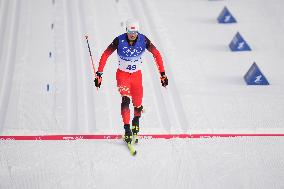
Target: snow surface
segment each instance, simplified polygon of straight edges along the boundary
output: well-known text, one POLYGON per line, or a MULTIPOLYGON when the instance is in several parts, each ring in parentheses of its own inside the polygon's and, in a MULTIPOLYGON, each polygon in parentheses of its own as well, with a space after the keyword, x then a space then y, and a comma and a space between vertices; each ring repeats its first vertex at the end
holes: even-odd
POLYGON ((123 142, 111 140, 103 141, 47 141, 3 142, 0 151, 1 168, 0 175, 0 188, 66 188, 135 188, 139 189, 152 188, 164 188, 168 189, 177 188, 232 188, 236 189, 243 188, 251 189, 280 188, 284 187, 283 178, 284 150, 283 146, 284 138, 259 138, 227 138, 221 140, 217 138, 186 140, 177 139, 173 140, 142 140, 138 148, 139 152, 136 157, 130 156, 123 142))
MULTIPOLYGON (((144 91, 143 105, 147 108, 141 122, 141 134, 182 133, 284 133, 284 57, 284 17, 282 0, 234 0, 212 1, 205 0, 151 1, 111 0, 107 1, 99 0, 0 0, 0 135, 92 134, 118 134, 123 132, 120 114, 120 97, 116 89, 115 72, 117 67, 115 54, 110 57, 104 71, 102 88, 97 91, 93 82, 93 77, 85 36, 88 35, 96 66, 102 52, 113 39, 124 31, 124 23, 127 18, 134 17, 139 19, 142 32, 155 44, 162 54, 170 84, 166 90, 160 86, 159 75, 150 53, 145 55, 143 71, 144 91), (254 61, 257 63, 271 84, 267 86, 247 86, 242 78, 254 61), (230 52, 228 45, 238 30, 252 48, 251 52, 230 52), (224 6, 228 7, 239 23, 229 25, 218 24, 216 19, 224 6)), ((239 138, 180 139, 170 140, 142 140, 138 147, 138 156, 132 158, 121 140, 61 141, 0 141, 0 188, 173 188, 284 188, 284 157, 283 138, 271 137, 239 138)))

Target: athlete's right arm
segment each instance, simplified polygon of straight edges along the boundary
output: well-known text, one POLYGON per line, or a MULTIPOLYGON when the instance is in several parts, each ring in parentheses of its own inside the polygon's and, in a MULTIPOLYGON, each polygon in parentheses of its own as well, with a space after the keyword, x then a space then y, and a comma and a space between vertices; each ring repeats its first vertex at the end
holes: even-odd
POLYGON ((118 47, 118 43, 119 41, 117 36, 113 41, 107 48, 103 53, 101 56, 98 69, 98 72, 102 73, 105 65, 108 58, 118 47))

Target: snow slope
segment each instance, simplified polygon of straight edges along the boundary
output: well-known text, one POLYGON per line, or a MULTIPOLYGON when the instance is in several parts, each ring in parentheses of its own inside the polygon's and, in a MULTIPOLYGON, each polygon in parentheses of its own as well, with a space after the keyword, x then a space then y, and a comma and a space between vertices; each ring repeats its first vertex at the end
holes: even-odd
MULTIPOLYGON (((120 114, 120 97, 117 91, 115 78, 116 64, 116 56, 112 55, 109 59, 104 72, 102 88, 97 91, 94 86, 92 69, 84 36, 88 34, 96 66, 102 52, 115 37, 124 31, 124 23, 127 18, 134 17, 140 19, 141 31, 161 50, 170 84, 166 90, 160 86, 158 73, 152 57, 149 53, 145 55, 143 71, 145 113, 142 118, 141 133, 277 133, 284 133, 284 88, 283 75, 284 26, 283 2, 279 0, 268 1, 262 0, 217 1, 197 0, 162 1, 114 0, 110 1, 96 0, 40 0, 0 0, 0 135, 90 134, 119 134, 123 132, 120 114), (270 86, 246 86, 242 77, 255 60, 271 84, 270 86), (238 30, 252 48, 251 52, 230 52, 228 45, 238 30), (238 24, 226 25, 217 24, 216 19, 225 4, 237 20, 238 24)), ((16 141, 0 141, 0 188, 77 188, 77 186, 85 188, 131 188, 136 182, 139 188, 284 188, 283 138, 252 138, 248 138, 176 140, 142 140, 137 157, 130 157, 122 142, 117 140, 93 141, 32 141, 28 142, 16 141)))
POLYGON ((227 138, 223 139, 215 138, 205 139, 183 140, 179 139, 173 140, 143 140, 138 148, 139 152, 135 158, 129 155, 122 141, 77 141, 35 141, 16 142, 4 141, 0 150, 1 165, 0 178, 0 188, 69 188, 117 188, 126 189, 135 188, 140 189, 151 188, 164 188, 168 189, 177 188, 192 188, 196 189, 205 188, 245 188, 249 189, 254 188, 260 189, 273 188, 281 189, 284 185, 283 180, 284 171, 283 167, 284 161, 283 138, 227 138))

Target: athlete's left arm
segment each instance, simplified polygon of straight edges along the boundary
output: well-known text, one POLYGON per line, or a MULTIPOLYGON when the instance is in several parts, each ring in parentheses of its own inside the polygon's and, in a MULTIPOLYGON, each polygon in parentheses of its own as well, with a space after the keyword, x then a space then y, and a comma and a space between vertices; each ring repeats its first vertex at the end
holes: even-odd
POLYGON ((160 53, 157 48, 153 45, 151 41, 145 36, 146 44, 146 49, 150 52, 151 52, 155 60, 157 66, 161 74, 164 73, 165 73, 165 71, 163 63, 162 57, 160 53))

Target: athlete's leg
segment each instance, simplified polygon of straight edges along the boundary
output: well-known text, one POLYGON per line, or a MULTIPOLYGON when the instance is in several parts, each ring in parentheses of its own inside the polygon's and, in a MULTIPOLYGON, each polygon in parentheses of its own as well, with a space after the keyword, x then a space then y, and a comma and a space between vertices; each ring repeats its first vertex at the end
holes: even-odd
POLYGON ((142 104, 139 108, 135 107, 134 108, 134 118, 132 120, 132 131, 134 136, 138 134, 139 130, 139 120, 141 116, 141 113, 143 109, 143 108, 142 104))
POLYGON ((132 141, 132 133, 130 127, 129 120, 130 122, 130 111, 129 106, 130 102, 130 98, 126 96, 122 96, 121 111, 121 115, 124 123, 124 127, 125 131, 124 139, 127 143, 131 143, 132 141))
MULTIPOLYGON (((130 90, 132 98, 132 100, 134 107, 138 108, 142 105, 143 93, 142 76, 141 71, 137 71, 131 75, 131 86, 130 90)), ((134 111, 135 115, 140 116, 139 113, 134 111)))
POLYGON ((127 143, 131 143, 132 141, 132 134, 130 126, 130 111, 129 107, 131 94, 130 93, 130 82, 129 74, 121 71, 119 70, 117 70, 116 74, 117 86, 122 98, 121 107, 121 114, 124 125, 125 132, 124 139, 127 143))
POLYGON ((118 70, 117 69, 116 75, 117 85, 119 92, 120 93, 122 97, 121 108, 121 114, 124 124, 129 124, 130 118, 130 111, 129 107, 131 94, 130 93, 130 82, 129 74, 125 72, 118 70))
POLYGON ((132 75, 131 82, 131 90, 132 100, 134 107, 134 117, 132 121, 132 131, 134 136, 138 134, 139 130, 139 120, 141 116, 141 113, 143 109, 142 102, 143 97, 143 93, 142 76, 141 71, 138 71, 132 75))
POLYGON ((126 96, 122 96, 121 109, 121 114, 123 121, 124 124, 129 124, 130 120, 130 111, 129 106, 130 102, 130 98, 126 96))

